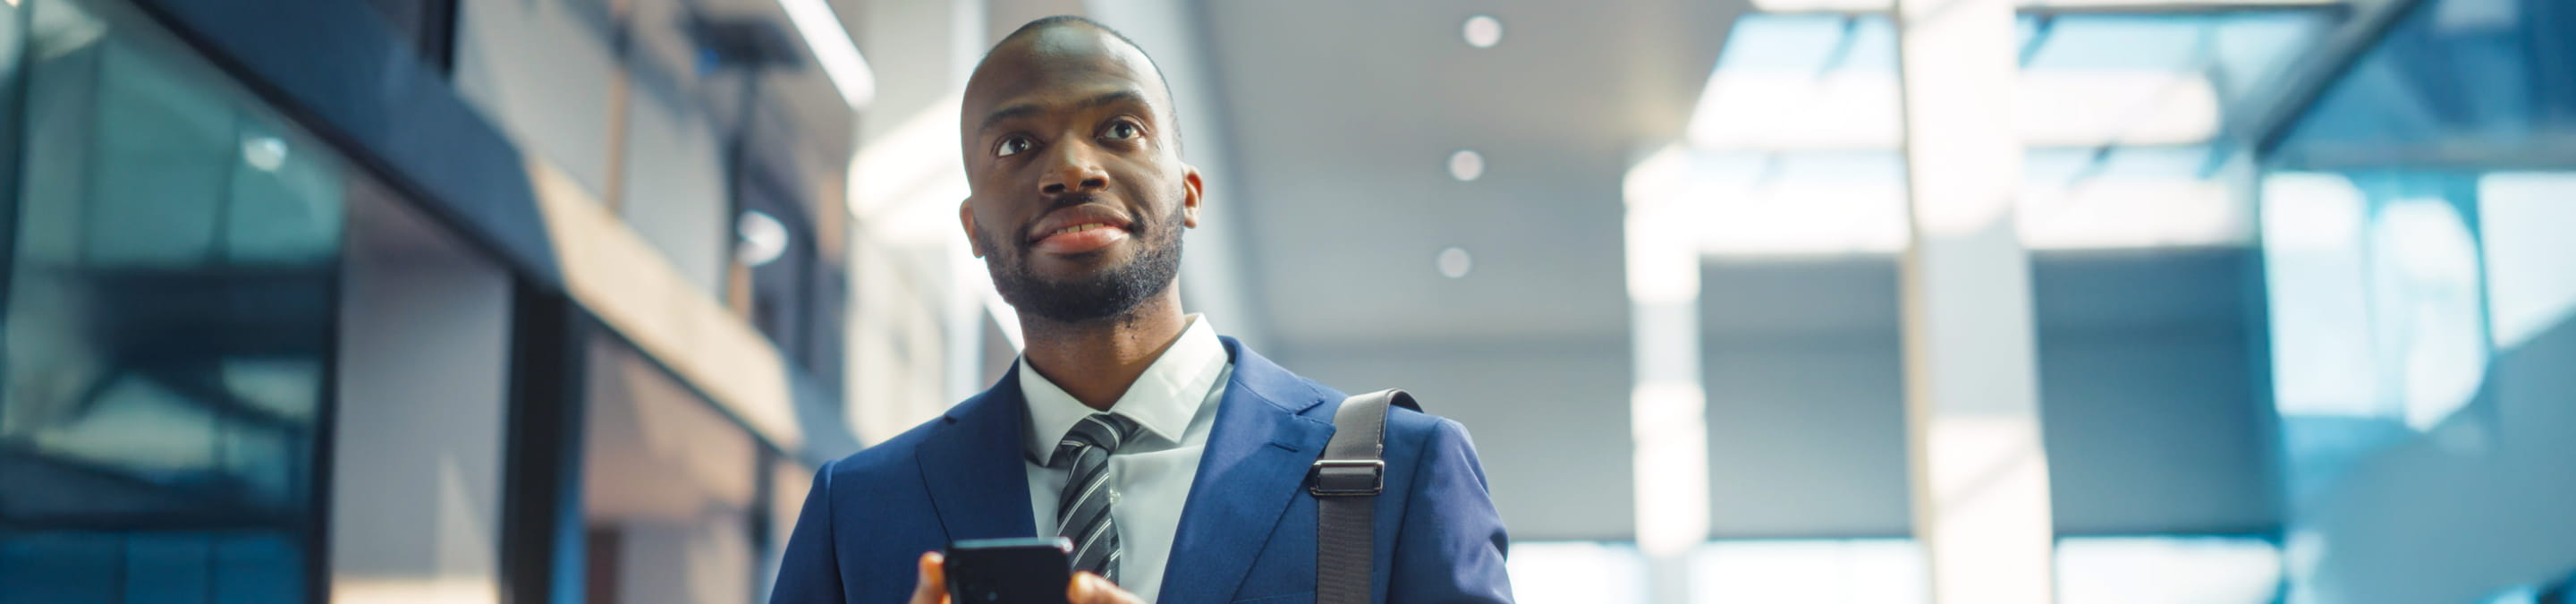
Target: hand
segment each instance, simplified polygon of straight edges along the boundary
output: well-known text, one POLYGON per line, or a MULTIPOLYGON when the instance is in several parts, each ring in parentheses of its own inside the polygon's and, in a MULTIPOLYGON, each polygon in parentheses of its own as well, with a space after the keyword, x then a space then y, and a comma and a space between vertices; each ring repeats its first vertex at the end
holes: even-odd
POLYGON ((1069 604, 1145 604, 1141 599, 1096 574, 1085 571, 1074 575, 1066 593, 1069 604))
POLYGON ((944 575, 944 558, 939 552, 926 552, 917 560, 918 572, 916 588, 910 600, 910 604, 948 604, 949 600, 944 575))
MULTIPOLYGON (((1072 604, 1144 604, 1141 599, 1097 575, 1086 571, 1075 574, 1067 589, 1067 600, 1072 604)), ((910 600, 911 604, 949 604, 944 573, 944 557, 936 552, 927 552, 919 558, 916 588, 910 600)))

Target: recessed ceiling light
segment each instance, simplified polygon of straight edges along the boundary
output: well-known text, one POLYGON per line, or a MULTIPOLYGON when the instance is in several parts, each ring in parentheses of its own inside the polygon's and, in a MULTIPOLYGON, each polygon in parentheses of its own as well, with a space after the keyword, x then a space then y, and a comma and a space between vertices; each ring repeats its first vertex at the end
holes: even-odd
POLYGON ((1458 247, 1449 247, 1444 249, 1438 254, 1436 262, 1439 270, 1444 276, 1453 279, 1462 278, 1468 274, 1472 267, 1472 258, 1468 252, 1458 247))
POLYGON ((1465 21, 1463 31, 1465 41, 1472 46, 1478 48, 1490 48, 1498 43, 1503 33, 1503 26, 1497 18, 1487 15, 1474 15, 1465 21))
POLYGON ((288 149, 284 142, 274 137, 262 135, 257 135, 244 138, 241 147, 241 156, 246 163, 259 170, 273 172, 280 168, 288 153, 288 149))
POLYGON ((1480 153, 1470 150, 1460 150, 1455 152, 1449 157, 1448 164, 1449 173, 1459 181, 1473 181, 1480 177, 1484 169, 1484 162, 1480 153))
POLYGON ((784 254, 789 244, 790 234, 783 224, 768 214, 755 210, 747 210, 738 217, 736 257, 743 265, 757 267, 775 260, 784 254))

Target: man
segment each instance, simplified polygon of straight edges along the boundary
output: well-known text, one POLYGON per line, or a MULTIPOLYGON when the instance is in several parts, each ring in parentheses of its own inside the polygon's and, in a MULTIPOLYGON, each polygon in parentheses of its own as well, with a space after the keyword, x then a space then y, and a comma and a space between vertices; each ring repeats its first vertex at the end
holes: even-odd
MULTIPOLYGON (((959 209, 964 232, 1023 326, 1025 349, 1014 369, 989 389, 911 431, 821 468, 790 538, 771 602, 778 604, 947 602, 939 550, 950 540, 1061 535, 1076 543, 1069 599, 1078 604, 1133 602, 1304 602, 1316 599, 1317 507, 1304 479, 1334 431, 1331 419, 1345 395, 1285 371, 1181 309, 1176 283, 1184 227, 1196 227, 1204 189, 1199 171, 1181 161, 1172 100, 1158 70, 1140 48, 1100 24, 1075 17, 1050 17, 1025 25, 993 47, 971 77, 963 101, 961 131, 971 194, 959 209)), ((1373 594, 1379 602, 1508 602, 1504 534, 1468 436, 1455 422, 1399 408, 1386 420, 1384 492, 1375 498, 1373 594)))

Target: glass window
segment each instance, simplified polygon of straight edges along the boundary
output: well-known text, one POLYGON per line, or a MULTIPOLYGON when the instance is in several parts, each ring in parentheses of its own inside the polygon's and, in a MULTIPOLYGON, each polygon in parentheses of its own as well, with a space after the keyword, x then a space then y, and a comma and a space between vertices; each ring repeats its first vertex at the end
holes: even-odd
POLYGON ((159 510, 201 516, 289 514, 306 506, 315 415, 332 314, 329 310, 341 224, 340 167, 325 151, 163 40, 114 29, 86 4, 49 0, 34 3, 36 60, 30 67, 27 145, 26 177, 16 197, 17 237, 9 262, 6 413, 0 415, 0 439, 10 452, 67 472, 133 488, 92 491, 119 504, 105 509, 84 497, 0 497, 10 517, 118 516, 159 510))
POLYGON ((2565 235, 2576 222, 2576 170, 2551 172, 2495 172, 2478 177, 2477 212, 2482 220, 2481 254, 2487 267, 2487 300, 2493 346, 2500 351, 2511 350, 2576 317, 2576 239, 2565 235))
POLYGON ((2273 159, 2295 169, 2357 164, 2426 166, 2431 165, 2513 164, 2567 158, 2568 137, 2576 131, 2576 77, 2576 47, 2567 34, 2576 28, 2576 12, 2563 2, 2476 0, 2440 0, 2421 3, 2337 81, 2296 125, 2273 159))
POLYGON ((122 593, 125 601, 277 602, 304 598, 317 440, 342 225, 342 164, 327 150, 123 4, 85 0, 24 0, 0 10, 0 77, 23 77, 25 95, 6 144, 16 147, 16 180, 6 180, 7 241, 0 389, 0 518, 13 530, 0 534, 0 602, 109 601, 95 594, 122 593))
POLYGON ((2576 362, 2576 263, 2566 234, 2575 231, 2576 99, 2576 5, 2554 1, 2432 0, 2415 4, 2297 119, 2262 160, 2260 225, 2271 320, 2275 400, 2288 494, 2284 545, 2286 601, 2522 601, 2506 588, 2532 582, 2531 571, 2576 568, 2576 552, 2565 543, 2576 521, 2543 502, 2576 499, 2576 445, 2564 436, 2576 430, 2567 367, 2576 362))

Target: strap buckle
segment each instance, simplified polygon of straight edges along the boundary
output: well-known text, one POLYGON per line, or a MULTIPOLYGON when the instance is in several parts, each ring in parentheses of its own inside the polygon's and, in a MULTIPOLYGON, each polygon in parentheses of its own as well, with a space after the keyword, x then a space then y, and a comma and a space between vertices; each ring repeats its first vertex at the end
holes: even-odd
POLYGON ((1377 459, 1318 459, 1310 468, 1310 494, 1319 497, 1350 496, 1373 496, 1382 493, 1384 484, 1385 461, 1377 459))

